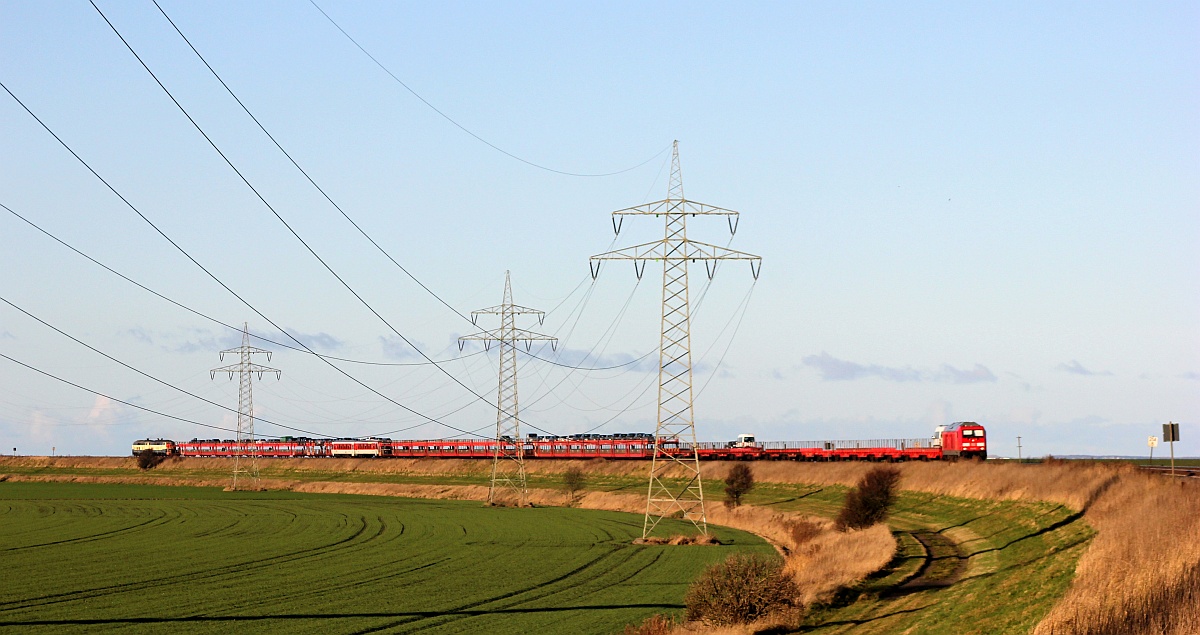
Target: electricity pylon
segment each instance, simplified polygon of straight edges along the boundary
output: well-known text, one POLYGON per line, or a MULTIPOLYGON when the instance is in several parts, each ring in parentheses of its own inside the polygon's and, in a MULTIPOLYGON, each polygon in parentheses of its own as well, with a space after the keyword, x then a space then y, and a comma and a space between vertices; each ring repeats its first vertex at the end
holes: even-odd
POLYGON ((459 337, 460 351, 467 341, 484 341, 485 350, 490 349, 491 342, 498 342, 500 362, 497 401, 497 419, 491 480, 487 503, 494 503, 499 489, 510 488, 516 491, 521 505, 525 505, 528 495, 525 472, 524 453, 525 445, 520 433, 517 381, 516 344, 523 341, 528 351, 534 341, 549 341, 554 348, 557 344, 557 338, 518 328, 515 323, 516 315, 531 314, 538 316, 539 325, 544 321, 544 312, 513 304, 509 271, 506 271, 503 304, 471 312, 473 324, 479 315, 500 315, 500 328, 459 337))
POLYGON ((211 369, 210 378, 214 379, 218 372, 228 373, 231 380, 234 374, 239 374, 239 397, 235 462, 232 477, 232 490, 238 489, 238 474, 247 474, 253 479, 253 486, 257 489, 258 473, 257 460, 259 453, 255 439, 252 388, 252 375, 257 374, 260 381, 264 373, 275 373, 278 379, 281 374, 280 370, 259 365, 252 362, 251 356, 255 354, 265 354, 269 362, 272 355, 271 351, 250 346, 248 324, 244 323, 242 343, 240 347, 220 351, 220 358, 223 362, 225 354, 236 354, 240 357, 238 363, 211 369), (240 463, 243 457, 249 458, 249 467, 243 467, 240 463))
POLYGON ((642 538, 647 537, 664 517, 678 514, 690 521, 703 533, 708 534, 694 422, 688 279, 688 263, 703 260, 710 280, 714 275, 719 260, 748 260, 755 281, 761 269, 761 257, 688 239, 686 232, 687 216, 708 215, 726 216, 731 235, 736 232, 739 212, 688 200, 684 197, 677 141, 673 144, 671 177, 666 199, 613 212, 613 227, 618 236, 625 216, 648 215, 665 217, 665 236, 662 240, 633 246, 592 256, 589 263, 593 278, 597 277, 603 260, 628 260, 633 262, 636 276, 640 281, 648 260, 663 261, 663 280, 658 411, 642 538), (667 479, 674 466, 685 474, 681 483, 673 483, 667 479))

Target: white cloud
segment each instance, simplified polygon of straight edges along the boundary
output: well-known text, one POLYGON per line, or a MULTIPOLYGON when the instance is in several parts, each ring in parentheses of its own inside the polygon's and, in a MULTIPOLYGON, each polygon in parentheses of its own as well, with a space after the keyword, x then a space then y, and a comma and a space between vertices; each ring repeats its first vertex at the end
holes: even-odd
POLYGON ((1084 376, 1111 376, 1114 374, 1109 371, 1095 371, 1088 369, 1083 366, 1076 360, 1071 360, 1071 363, 1060 363, 1055 369, 1072 374, 1084 376))
POLYGON ((810 355, 801 359, 802 363, 817 370, 824 381, 846 381, 873 377, 895 382, 918 382, 925 381, 960 384, 987 382, 997 382, 997 377, 986 367, 978 363, 972 369, 962 370, 945 363, 936 371, 921 371, 910 366, 900 367, 888 367, 875 364, 866 365, 832 357, 826 351, 818 355, 810 355))

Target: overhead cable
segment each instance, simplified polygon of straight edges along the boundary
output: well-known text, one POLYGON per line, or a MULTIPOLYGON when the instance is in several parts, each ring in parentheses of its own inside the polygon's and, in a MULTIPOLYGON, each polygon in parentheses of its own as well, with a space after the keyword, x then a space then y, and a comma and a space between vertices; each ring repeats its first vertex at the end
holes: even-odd
MULTIPOLYGON (((495 408, 497 406, 443 368, 422 351, 397 329, 385 318, 336 272, 282 216, 265 198, 204 130, 152 70, 93 0, 88 0, 91 4, 134 57, 200 134, 251 191, 318 262, 362 304, 404 342, 446 376, 483 402, 495 408)), ((541 428, 528 424, 529 426, 544 432, 541 428)), ((288 334, 293 340, 300 341, 295 338, 288 334)))
POLYGON ((555 169, 523 158, 498 146, 477 134, 455 120, 418 93, 369 52, 314 1, 310 0, 314 7, 340 32, 376 65, 411 94, 436 113, 462 131, 491 148, 511 158, 535 168, 557 174, 576 177, 605 177, 619 175, 641 167, 663 154, 667 147, 637 165, 616 171, 603 173, 579 173, 555 169))
MULTIPOLYGON (((226 91, 272 143, 320 194, 367 240, 386 258, 395 266, 430 295, 463 320, 471 322, 471 319, 445 300, 406 268, 356 222, 315 180, 280 143, 213 67, 157 1, 153 0, 156 7, 185 43, 226 91)), ((604 370, 620 367, 581 367, 564 364, 543 358, 535 354, 523 350, 522 354, 550 364, 586 371, 604 370)), ((564 300, 574 294, 587 280, 586 275, 581 282, 564 300)), ((656 176, 655 183, 662 170, 662 166, 656 176)), ((545 314, 553 313, 554 308, 545 314)))
MULTIPOLYGON (((238 410, 223 405, 191 392, 152 375, 118 359, 90 345, 58 328, 10 301, 0 295, 0 301, 39 323, 82 346, 130 370, 167 387, 209 404, 240 415, 238 410)), ((331 436, 282 424, 260 417, 254 419, 285 429, 306 434, 321 436, 331 436)))
MULTIPOLYGON (((1 202, 0 207, 53 240, 91 262, 141 289, 159 298, 191 313, 221 326, 240 332, 241 328, 222 321, 181 303, 134 280, 99 261, 56 236, 1 202)), ((318 353, 281 342, 253 333, 249 334, 253 338, 282 348, 344 362, 366 365, 385 366, 428 366, 431 362, 377 362, 347 358, 318 353)), ((443 363, 481 354, 483 350, 443 360, 439 360, 432 363, 443 363)))
POLYGON ((74 387, 83 391, 141 410, 160 416, 207 428, 231 432, 237 432, 236 430, 204 423, 168 414, 149 408, 132 403, 80 385, 20 361, 0 352, 0 357, 38 373, 74 387))
POLYGON ((249 309, 304 349, 314 354, 319 359, 355 383, 406 411, 435 423, 460 432, 466 431, 424 414, 391 398, 366 384, 327 359, 315 353, 312 349, 268 317, 214 274, 153 222, 102 176, 7 87, 1 80, 0 87, 6 92, 65 149, 128 207, 191 262, 249 309))

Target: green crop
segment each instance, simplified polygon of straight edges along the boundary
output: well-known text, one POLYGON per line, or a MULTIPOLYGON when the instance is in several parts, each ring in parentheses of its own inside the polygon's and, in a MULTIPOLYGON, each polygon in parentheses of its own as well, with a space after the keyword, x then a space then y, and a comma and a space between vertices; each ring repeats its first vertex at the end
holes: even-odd
POLYGON ((687 585, 705 566, 736 550, 774 554, 762 540, 744 532, 715 527, 717 537, 733 546, 709 547, 633 546, 630 541, 641 533, 641 518, 630 514, 562 508, 486 508, 475 502, 418 500, 367 496, 301 494, 286 492, 224 492, 211 488, 4 482, 0 484, 0 550, 4 567, 0 589, 0 630, 24 633, 78 631, 351 633, 381 630, 385 632, 610 633, 653 614, 679 612, 687 585))

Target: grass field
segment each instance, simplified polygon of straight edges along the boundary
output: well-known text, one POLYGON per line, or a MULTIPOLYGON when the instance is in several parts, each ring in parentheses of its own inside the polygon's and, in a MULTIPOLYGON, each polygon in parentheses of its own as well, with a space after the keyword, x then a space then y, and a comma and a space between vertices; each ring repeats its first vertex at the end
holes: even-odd
MULTIPOLYGON (((1170 479, 1134 469, 1127 462, 1047 461, 1037 464, 989 463, 901 464, 903 490, 889 525, 900 551, 890 564, 875 574, 811 608, 798 632, 831 633, 1037 633, 1041 635, 1200 634, 1200 542, 1180 537, 1199 535, 1200 486, 1189 479, 1170 479)), ((486 461, 364 460, 263 461, 264 484, 277 490, 477 499, 486 493, 486 461)), ((731 524, 791 545, 769 510, 835 517, 849 488, 871 464, 798 464, 786 463, 754 464, 758 485, 745 501, 755 506, 750 517, 731 514, 713 504, 709 511, 731 524)), ((228 461, 204 459, 172 460, 149 472, 137 471, 129 457, 4 458, 0 458, 0 487, 28 481, 105 480, 143 484, 214 485, 228 483, 228 461)), ((588 480, 582 507, 634 511, 645 490, 645 464, 587 461, 531 464, 531 483, 541 504, 563 505, 562 471, 570 466, 583 466, 588 480)), ((881 561, 853 541, 838 546, 822 542, 817 563, 812 550, 791 552, 788 566, 798 563, 821 579, 855 580, 864 575, 848 565, 881 561)), ((708 465, 704 487, 711 500, 720 496, 726 464, 708 465)), ((538 609, 577 610, 570 594, 560 594, 538 609)), ((682 584, 671 600, 639 600, 644 604, 680 602, 682 584)), ((543 631, 568 629, 568 622, 548 622, 543 631)), ((804 596, 827 599, 833 585, 804 596)), ((637 617, 611 621, 616 630, 637 617)), ((637 520, 627 535, 637 535, 637 520)), ((280 492, 267 498, 295 496, 280 492)))
POLYGON ((715 527, 716 535, 733 546, 713 547, 632 546, 629 542, 641 532, 641 518, 629 514, 560 508, 483 508, 479 503, 282 492, 223 492, 214 488, 62 483, 0 482, 0 543, 5 569, 0 591, 0 630, 23 633, 106 630, 142 632, 222 632, 230 629, 279 632, 354 633, 380 632, 611 633, 653 614, 680 610, 687 584, 704 566, 738 549, 773 555, 773 549, 753 534, 715 527))

